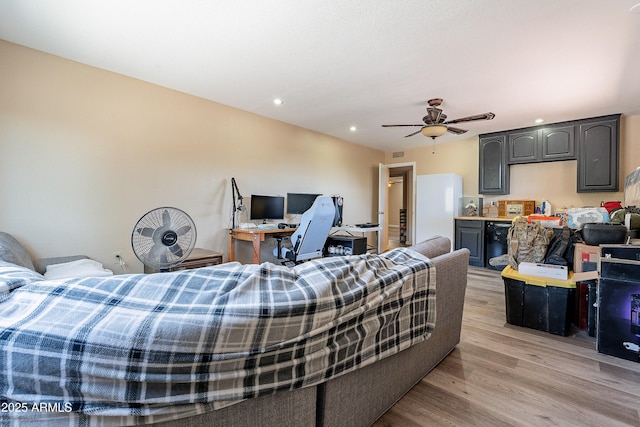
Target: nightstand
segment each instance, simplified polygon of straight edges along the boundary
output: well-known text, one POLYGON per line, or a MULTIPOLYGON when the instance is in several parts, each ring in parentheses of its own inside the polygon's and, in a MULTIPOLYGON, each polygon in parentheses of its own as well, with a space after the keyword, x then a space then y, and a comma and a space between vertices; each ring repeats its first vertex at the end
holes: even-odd
MULTIPOLYGON (((199 248, 194 248, 188 257, 181 263, 162 271, 176 271, 192 269, 216 265, 222 263, 222 254, 220 253, 205 249, 199 248)), ((145 273, 155 273, 160 271, 146 266, 145 265, 144 270, 145 273)))

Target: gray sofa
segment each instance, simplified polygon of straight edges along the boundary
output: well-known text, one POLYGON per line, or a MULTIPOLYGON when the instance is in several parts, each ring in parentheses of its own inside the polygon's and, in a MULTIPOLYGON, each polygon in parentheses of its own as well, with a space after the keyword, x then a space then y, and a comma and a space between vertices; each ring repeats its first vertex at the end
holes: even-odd
POLYGON ((459 342, 466 285, 469 250, 462 249, 451 252, 451 244, 448 238, 437 236, 410 247, 431 259, 436 268, 436 298, 437 314, 436 327, 429 339, 408 349, 375 363, 317 386, 288 391, 246 400, 232 406, 193 417, 157 424, 164 427, 245 426, 306 426, 349 427, 370 425, 384 413, 452 351, 459 342))
MULTIPOLYGON (((466 286, 469 251, 465 249, 450 251, 451 243, 447 238, 436 236, 410 248, 431 258, 436 270, 436 326, 429 339, 382 360, 315 386, 286 391, 247 400, 218 410, 187 418, 153 424, 167 427, 216 426, 366 426, 371 424, 385 412, 454 349, 460 339, 463 305, 466 286)), ((20 243, 7 233, 0 233, 0 259, 43 273, 48 264, 64 262, 85 258, 80 256, 49 258, 34 262, 20 243)))

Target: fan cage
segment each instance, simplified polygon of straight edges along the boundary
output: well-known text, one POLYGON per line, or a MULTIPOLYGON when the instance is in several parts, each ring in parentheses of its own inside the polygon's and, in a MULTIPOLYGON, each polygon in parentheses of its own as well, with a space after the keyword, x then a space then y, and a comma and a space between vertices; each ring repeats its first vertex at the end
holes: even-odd
POLYGON ((139 260, 146 266, 157 269, 166 269, 176 265, 183 261, 189 256, 195 245, 196 237, 196 229, 193 221, 188 214, 178 208, 168 207, 161 207, 148 212, 139 219, 133 230, 131 240, 134 253, 139 260), (160 243, 161 236, 167 232, 176 231, 187 227, 188 230, 177 236, 177 240, 172 246, 177 245, 183 253, 177 254, 171 251, 170 247, 160 243), (145 228, 155 230, 152 237, 143 235, 140 230, 145 228), (169 223, 165 221, 164 215, 168 215, 169 223))

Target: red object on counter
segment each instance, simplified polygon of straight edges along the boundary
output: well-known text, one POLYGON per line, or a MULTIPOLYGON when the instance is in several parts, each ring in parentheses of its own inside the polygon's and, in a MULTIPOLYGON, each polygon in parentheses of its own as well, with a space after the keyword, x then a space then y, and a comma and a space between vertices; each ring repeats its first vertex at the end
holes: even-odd
POLYGON ((603 206, 607 211, 607 212, 611 213, 612 211, 617 209, 621 209, 622 207, 621 203, 617 201, 610 201, 604 203, 603 206))
POLYGON ((530 225, 533 221, 544 221, 545 225, 553 223, 553 225, 556 225, 561 226, 562 224, 562 218, 560 217, 553 216, 537 215, 533 214, 535 215, 528 215, 527 220, 530 225))

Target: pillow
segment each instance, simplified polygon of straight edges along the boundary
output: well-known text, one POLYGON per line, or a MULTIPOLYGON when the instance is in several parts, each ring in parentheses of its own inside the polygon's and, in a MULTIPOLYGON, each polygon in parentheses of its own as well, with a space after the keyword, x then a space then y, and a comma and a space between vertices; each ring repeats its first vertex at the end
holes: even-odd
POLYGON ((0 260, 0 302, 9 297, 10 292, 22 286, 38 281, 44 280, 44 277, 38 273, 28 268, 12 263, 0 260))
POLYGON ((90 259, 83 259, 64 263, 47 265, 44 277, 49 280, 54 279, 76 278, 85 277, 101 277, 114 275, 112 271, 107 269, 104 269, 101 263, 90 259))
POLYGON ((34 270, 35 270, 32 260, 24 248, 14 237, 9 234, 4 232, 0 232, 0 260, 4 261, 34 270))

